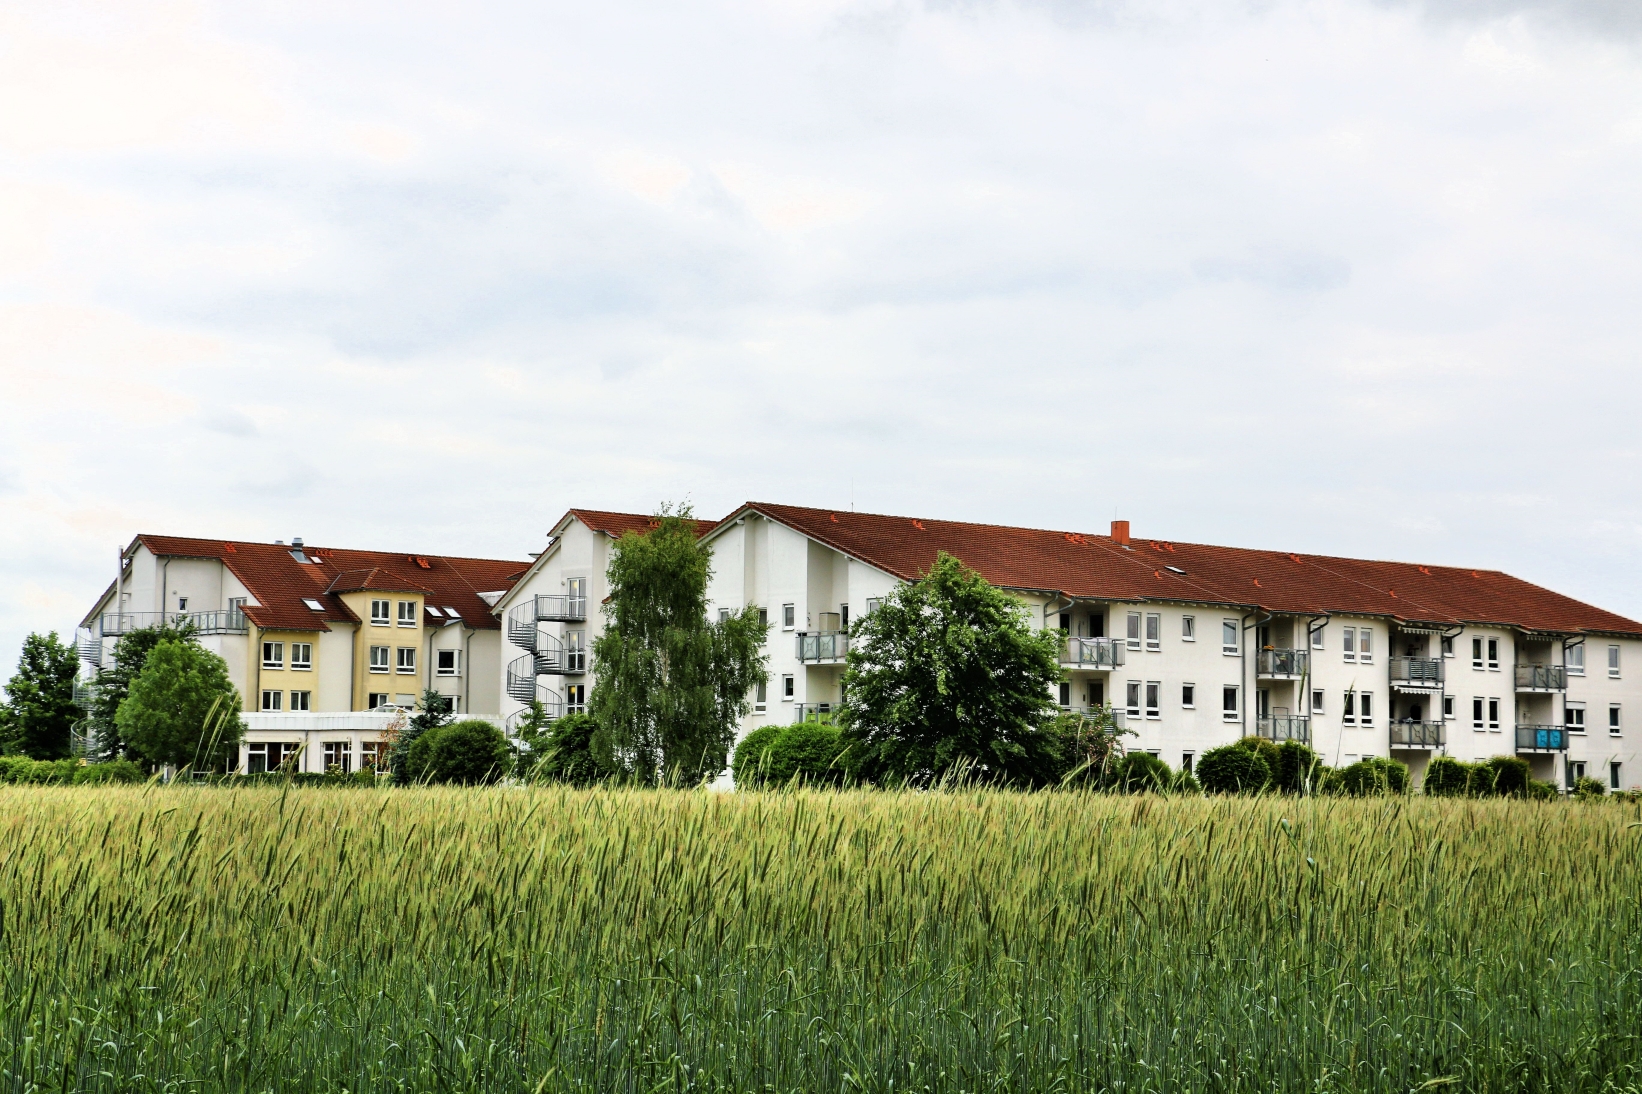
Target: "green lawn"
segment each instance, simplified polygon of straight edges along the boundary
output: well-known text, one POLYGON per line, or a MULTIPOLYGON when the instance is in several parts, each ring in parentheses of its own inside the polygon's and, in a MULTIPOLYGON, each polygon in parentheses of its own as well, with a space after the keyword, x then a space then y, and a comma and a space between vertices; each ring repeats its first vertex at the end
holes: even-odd
POLYGON ((0 1091, 562 1090, 1001 1091, 1603 1090, 1642 1083, 1642 816, 1634 803, 1123 798, 1066 794, 739 794, 610 791, 51 788, 0 787, 0 1091))

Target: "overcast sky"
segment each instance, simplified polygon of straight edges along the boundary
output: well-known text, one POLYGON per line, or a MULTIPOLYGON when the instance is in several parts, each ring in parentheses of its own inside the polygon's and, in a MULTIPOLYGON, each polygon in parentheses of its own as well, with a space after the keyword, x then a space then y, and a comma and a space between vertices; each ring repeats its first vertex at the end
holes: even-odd
POLYGON ((0 23, 0 679, 28 630, 70 629, 112 577, 116 547, 140 531, 523 558, 569 506, 639 510, 687 497, 704 517, 754 499, 1096 532, 1122 516, 1140 536, 1498 568, 1642 619, 1642 504, 1638 497, 1642 251, 1642 8, 1633 3, 1067 2, 324 3, 5 3, 0 23))

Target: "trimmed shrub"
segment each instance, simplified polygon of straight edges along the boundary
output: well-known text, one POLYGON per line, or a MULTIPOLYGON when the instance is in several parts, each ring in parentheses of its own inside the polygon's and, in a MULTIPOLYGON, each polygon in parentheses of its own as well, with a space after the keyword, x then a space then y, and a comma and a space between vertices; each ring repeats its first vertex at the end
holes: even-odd
POLYGON ((1534 779, 1530 779, 1526 791, 1526 795, 1530 800, 1555 801, 1559 796, 1559 792, 1556 786, 1551 782, 1534 779))
POLYGON ((503 732, 489 722, 477 719, 469 719, 427 729, 411 744, 406 760, 406 775, 409 781, 475 785, 495 782, 508 772, 511 752, 503 732))
POLYGON ((137 764, 126 760, 96 764, 84 764, 74 759, 39 761, 22 756, 0 756, 0 784, 50 785, 123 783, 143 782, 147 777, 137 764))
MULTIPOLYGON (((1588 777, 1581 777, 1576 780, 1572 789, 1573 797, 1580 800, 1592 800, 1604 797, 1607 792, 1606 788, 1599 780, 1588 777)), ((1551 784, 1547 783, 1543 785, 1551 786, 1554 794, 1555 788, 1551 784)))
POLYGON ((1182 794, 1202 794, 1202 788, 1198 781, 1190 771, 1180 770, 1174 774, 1170 788, 1173 793, 1182 794))
POLYGON ((1260 793, 1271 782, 1271 767, 1258 748, 1247 747, 1240 743, 1207 750, 1199 760, 1196 771, 1197 778, 1206 793, 1260 793))
POLYGON ((1530 779, 1530 767, 1527 761, 1514 756, 1494 756, 1479 766, 1484 786, 1483 793, 1505 796, 1526 796, 1530 779))
POLYGON ((108 784, 129 784, 145 782, 147 776, 139 765, 129 760, 119 760, 111 762, 80 765, 74 772, 73 781, 77 784, 103 785, 108 784))
POLYGON ((1242 738, 1235 742, 1236 746, 1256 753, 1266 760, 1269 769, 1275 772, 1280 758, 1280 746, 1274 741, 1261 737, 1250 735, 1242 738))
POLYGON ((734 770, 738 787, 744 785, 750 789, 783 787, 796 779, 806 786, 835 786, 842 783, 846 774, 841 758, 845 748, 839 728, 816 722, 800 722, 794 724, 762 728, 749 734, 736 751, 734 770), (766 737, 757 737, 768 728, 777 731, 766 737))
POLYGON ((574 713, 554 721, 536 743, 534 767, 520 775, 582 786, 587 786, 602 782, 619 773, 608 739, 596 719, 584 713, 574 713))
POLYGON ((1469 764, 1448 756, 1437 756, 1430 759, 1422 786, 1423 793, 1434 796, 1473 796, 1480 793, 1481 777, 1475 765, 1469 764))
POLYGON ((1107 784, 1112 789, 1123 793, 1158 792, 1169 790, 1174 783, 1174 773, 1166 763, 1144 751, 1131 752, 1115 761, 1109 770, 1107 784))
POLYGON ((1317 783, 1324 767, 1315 751, 1298 741, 1287 741, 1276 747, 1274 762, 1270 753, 1264 753, 1273 768, 1273 787, 1283 793, 1298 794, 1317 789, 1317 783))
POLYGON ((1349 765, 1340 772, 1339 783, 1341 792, 1353 796, 1365 796, 1406 793, 1408 784, 1408 770, 1403 764, 1380 757, 1366 757, 1356 763, 1349 765))

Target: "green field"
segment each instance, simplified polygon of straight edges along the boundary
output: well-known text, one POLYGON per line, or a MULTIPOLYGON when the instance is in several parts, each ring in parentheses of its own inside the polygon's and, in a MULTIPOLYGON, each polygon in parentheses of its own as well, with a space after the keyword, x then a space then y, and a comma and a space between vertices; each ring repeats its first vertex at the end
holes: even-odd
POLYGON ((1609 1090, 1642 1084, 1642 828, 1636 804, 1498 801, 1225 799, 986 793, 729 794, 643 791, 7 788, 0 791, 0 1091, 429 1090, 1022 1091, 1609 1090))

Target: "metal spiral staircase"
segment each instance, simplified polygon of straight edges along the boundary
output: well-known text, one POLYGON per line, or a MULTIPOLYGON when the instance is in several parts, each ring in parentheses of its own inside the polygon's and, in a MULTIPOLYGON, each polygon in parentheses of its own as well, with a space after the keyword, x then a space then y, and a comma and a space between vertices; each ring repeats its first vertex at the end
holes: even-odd
MULTIPOLYGON (((558 635, 543 631, 541 623, 583 622, 586 617, 586 597, 582 596, 540 594, 510 608, 507 617, 507 632, 510 643, 528 652, 507 665, 505 689, 508 696, 521 703, 541 702, 550 721, 564 714, 564 696, 539 678, 546 676, 576 675, 586 672, 587 654, 585 649, 568 647, 558 635)), ((509 727, 526 713, 521 710, 508 718, 509 727)))

